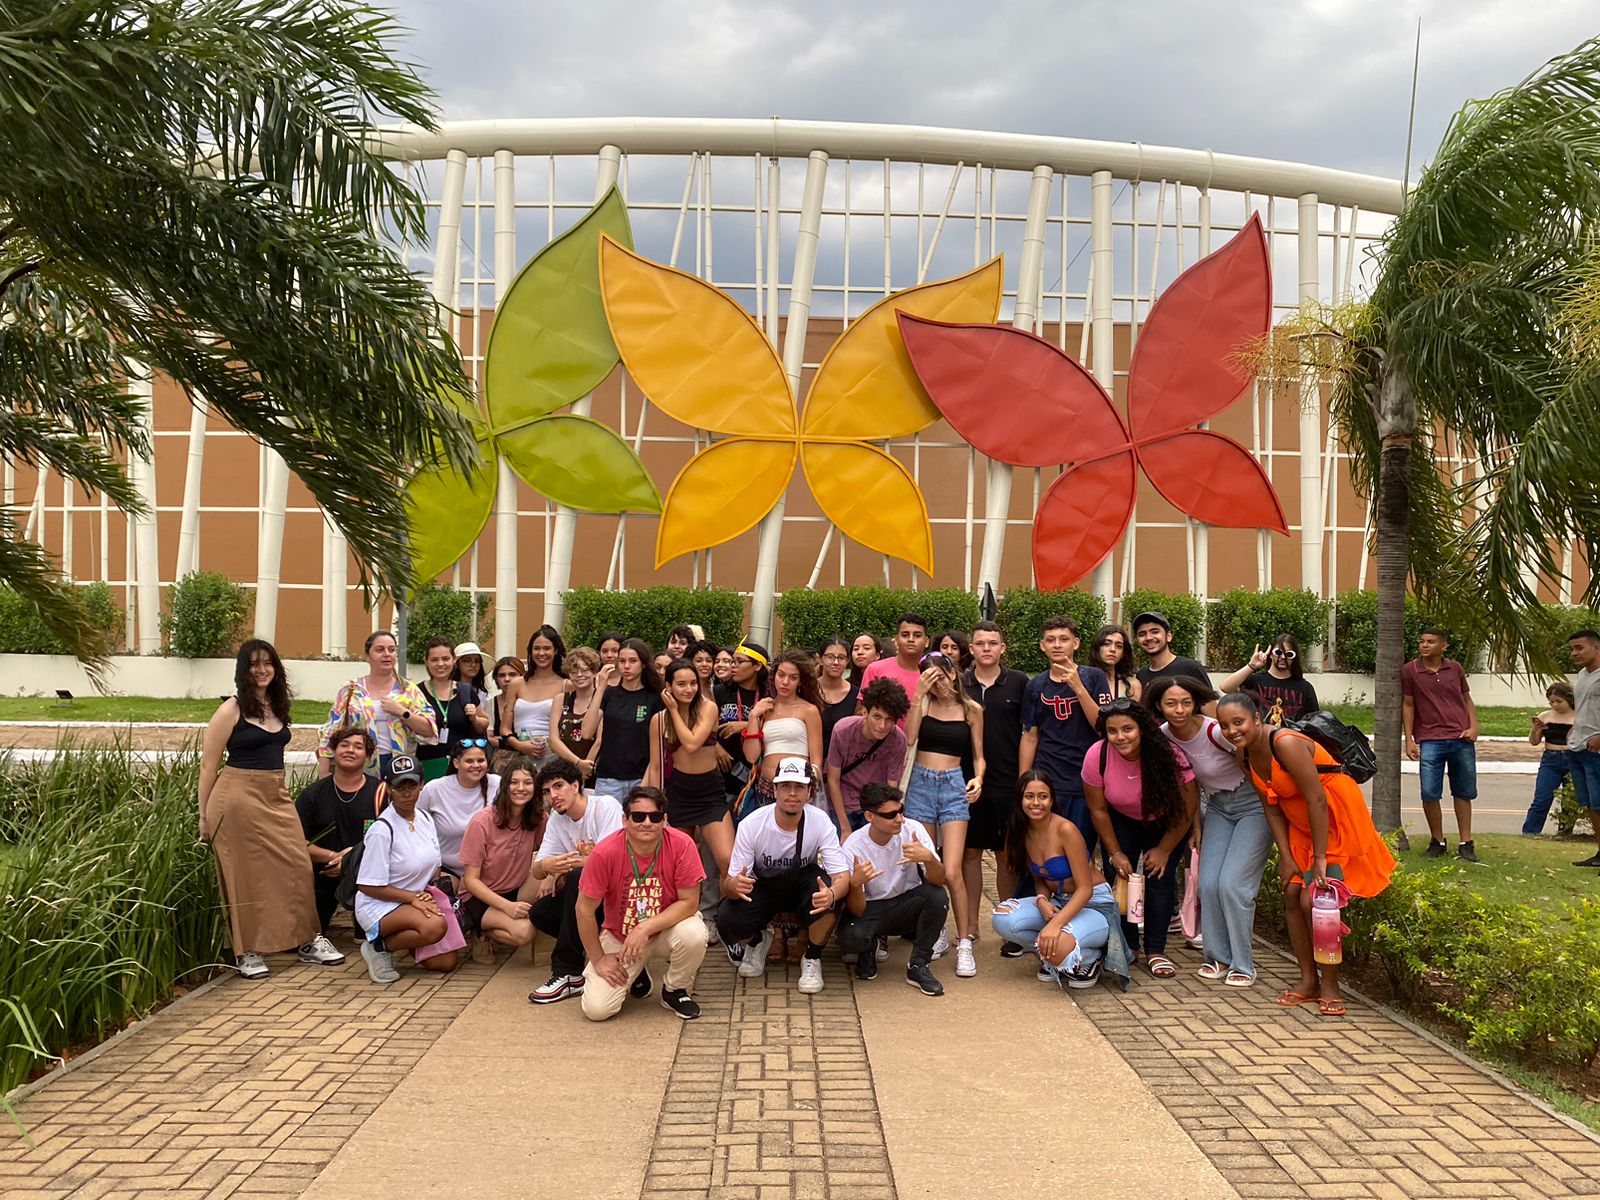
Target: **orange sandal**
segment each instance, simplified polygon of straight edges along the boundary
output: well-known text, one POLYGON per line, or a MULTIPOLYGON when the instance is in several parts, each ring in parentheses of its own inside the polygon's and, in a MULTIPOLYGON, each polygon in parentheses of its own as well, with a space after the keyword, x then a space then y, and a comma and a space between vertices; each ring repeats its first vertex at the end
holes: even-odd
POLYGON ((1309 996, 1290 990, 1285 990, 1276 998, 1275 1003, 1281 1007, 1293 1007, 1313 1002, 1316 997, 1309 996))
POLYGON ((1342 999, 1334 998, 1332 999, 1318 999, 1320 1015, 1325 1016, 1346 1016, 1346 1007, 1342 999))

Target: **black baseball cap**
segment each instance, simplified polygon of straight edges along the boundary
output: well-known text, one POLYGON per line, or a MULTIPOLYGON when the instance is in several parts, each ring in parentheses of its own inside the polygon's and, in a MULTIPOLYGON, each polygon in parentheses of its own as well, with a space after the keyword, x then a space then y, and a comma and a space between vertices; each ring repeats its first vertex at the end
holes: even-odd
POLYGON ((1171 627, 1169 619, 1163 612, 1156 610, 1151 610, 1139 614, 1134 618, 1131 627, 1135 633, 1143 626, 1150 623, 1156 623, 1171 633, 1171 627))
POLYGON ((408 755, 394 755, 390 761, 386 777, 387 781, 392 783, 403 780, 422 781, 422 770, 414 758, 408 755))

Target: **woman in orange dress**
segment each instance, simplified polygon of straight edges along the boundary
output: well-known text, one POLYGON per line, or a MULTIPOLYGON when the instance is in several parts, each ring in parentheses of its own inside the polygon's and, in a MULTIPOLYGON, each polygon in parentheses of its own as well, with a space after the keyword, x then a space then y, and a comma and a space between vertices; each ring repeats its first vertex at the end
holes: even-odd
POLYGON ((1340 879, 1354 896, 1377 896, 1387 885, 1396 861, 1374 826, 1360 787, 1326 750, 1303 734, 1267 727, 1253 698, 1236 692, 1218 702, 1217 719, 1226 739, 1239 750, 1260 796, 1280 854, 1280 880, 1285 890, 1285 907, 1290 940, 1302 974, 1297 988, 1284 991, 1275 1002, 1286 1007, 1317 1001, 1323 1016, 1343 1016, 1346 1010, 1338 989, 1338 964, 1319 964, 1314 960, 1310 924, 1312 886, 1329 878, 1340 879))

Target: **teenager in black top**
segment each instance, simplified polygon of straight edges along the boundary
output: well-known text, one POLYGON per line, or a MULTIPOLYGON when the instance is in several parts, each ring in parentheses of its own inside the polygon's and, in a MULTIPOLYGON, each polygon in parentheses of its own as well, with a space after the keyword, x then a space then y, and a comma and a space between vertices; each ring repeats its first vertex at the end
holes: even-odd
MULTIPOLYGON (((337 907, 336 891, 348 850, 362 841, 367 827, 376 817, 382 785, 365 771, 365 765, 376 747, 371 735, 362 724, 337 728, 326 746, 331 756, 332 773, 315 781, 298 795, 295 805, 309 849, 317 914, 325 935, 337 907)), ((364 936, 358 926, 357 938, 364 936)))
POLYGON ((1147 611, 1136 616, 1133 623, 1134 638, 1147 658, 1147 665, 1139 670, 1137 677, 1141 687, 1148 687, 1153 680, 1175 676, 1187 676, 1209 685, 1209 675, 1203 665, 1193 659, 1175 655, 1171 649, 1172 635, 1170 623, 1164 613, 1157 611, 1147 611))

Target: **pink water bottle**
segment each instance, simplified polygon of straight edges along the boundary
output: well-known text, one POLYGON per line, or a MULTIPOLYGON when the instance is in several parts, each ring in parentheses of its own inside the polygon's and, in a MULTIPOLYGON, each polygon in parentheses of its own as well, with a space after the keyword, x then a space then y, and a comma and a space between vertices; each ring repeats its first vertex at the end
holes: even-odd
POLYGON ((1136 925, 1143 926, 1145 917, 1144 910, 1145 877, 1142 871, 1137 871, 1127 878, 1127 920, 1136 925))
POLYGON ((1313 888, 1312 901, 1311 928, 1315 962, 1331 965, 1342 962, 1342 920, 1337 890, 1330 884, 1325 882, 1313 888))

